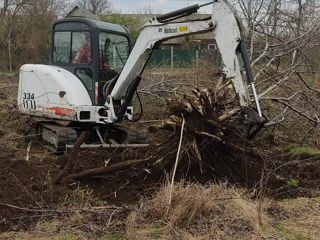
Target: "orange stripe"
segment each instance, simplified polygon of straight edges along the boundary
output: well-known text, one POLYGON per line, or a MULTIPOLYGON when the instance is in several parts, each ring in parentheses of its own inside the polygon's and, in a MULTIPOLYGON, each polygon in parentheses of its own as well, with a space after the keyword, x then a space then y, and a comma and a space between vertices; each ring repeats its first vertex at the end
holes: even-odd
POLYGON ((76 111, 73 109, 64 108, 58 107, 54 107, 46 108, 41 106, 37 106, 38 108, 42 108, 42 112, 46 111, 44 110, 54 111, 55 113, 55 115, 59 115, 64 116, 71 114, 74 114, 76 111))
POLYGON ((98 82, 96 82, 95 85, 95 103, 97 106, 98 102, 98 82))

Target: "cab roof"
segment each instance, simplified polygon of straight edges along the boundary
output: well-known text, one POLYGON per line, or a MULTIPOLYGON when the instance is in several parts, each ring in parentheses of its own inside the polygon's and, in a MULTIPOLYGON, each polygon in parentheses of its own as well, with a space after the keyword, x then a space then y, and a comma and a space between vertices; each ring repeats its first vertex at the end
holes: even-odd
POLYGON ((102 21, 99 21, 91 19, 80 17, 69 17, 58 20, 54 23, 53 28, 54 31, 63 30, 83 30, 96 29, 109 31, 116 32, 124 34, 129 35, 129 32, 124 26, 106 22, 102 21))

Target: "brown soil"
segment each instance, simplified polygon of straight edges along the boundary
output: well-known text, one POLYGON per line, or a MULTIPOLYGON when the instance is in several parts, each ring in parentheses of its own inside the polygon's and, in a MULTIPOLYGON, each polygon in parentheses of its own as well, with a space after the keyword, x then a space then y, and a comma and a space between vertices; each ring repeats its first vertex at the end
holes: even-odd
MULTIPOLYGON (((72 194, 76 189, 83 188, 90 188, 93 197, 110 204, 114 204, 120 206, 133 204, 138 202, 142 195, 149 194, 159 185, 159 181, 160 175, 154 176, 146 171, 143 175, 139 166, 135 166, 127 170, 117 172, 107 175, 82 178, 81 181, 75 181, 53 185, 52 184, 53 179, 59 174, 70 156, 70 153, 62 155, 56 155, 49 152, 36 137, 27 137, 33 135, 33 131, 29 131, 24 135, 16 137, 20 142, 16 145, 16 139, 11 140, 6 133, 0 139, 2 142, 7 140, 7 145, 2 147, 2 154, 0 154, 0 231, 16 231, 21 229, 25 229, 37 222, 42 215, 29 211, 35 208, 54 209, 59 205, 63 204, 66 198, 72 194), (31 140, 31 149, 29 153, 29 160, 26 162, 27 148, 31 140)), ((106 160, 110 160, 108 164, 112 164, 129 159, 141 159, 146 157, 152 151, 152 147, 136 150, 109 150, 105 149, 95 150, 84 150, 80 151, 77 165, 74 167, 73 172, 79 172, 88 169, 104 166, 106 160)), ((153 138, 164 140, 165 135, 159 136, 159 133, 154 133, 153 138)), ((11 117, 11 119, 16 119, 16 112, 11 117)), ((23 122, 25 126, 33 123, 23 122)), ((20 123, 21 119, 17 118, 20 123)))
MULTIPOLYGON (((46 203, 50 203, 53 204, 58 202, 65 194, 70 193, 71 189, 66 186, 56 186, 53 191, 48 191, 48 187, 45 185, 48 180, 48 170, 52 171, 56 170, 48 163, 44 162, 40 163, 32 162, 27 162, 23 160, 7 160, 1 159, 0 198, 0 204, 9 204, 24 207, 41 206, 46 203)), ((27 227, 29 223, 34 221, 34 214, 17 209, 2 205, 0 208, 0 214, 1 218, 0 223, 0 231, 15 230, 27 227)))
MULTIPOLYGON (((100 176, 86 177, 80 180, 52 186, 51 182, 62 169, 70 154, 59 156, 48 153, 38 141, 32 138, 32 143, 29 162, 25 161, 26 151, 21 148, 20 151, 10 150, 4 155, 0 154, 0 204, 10 204, 24 208, 43 207, 47 209, 63 203, 66 197, 74 192, 78 187, 82 188, 89 187, 92 191, 93 196, 102 201, 120 206, 124 204, 136 204, 142 196, 146 197, 154 192, 165 179, 166 173, 170 172, 171 168, 154 169, 148 164, 135 165, 131 168, 110 174, 100 176)), ((200 182, 227 180, 232 183, 250 188, 254 187, 260 179, 262 169, 250 162, 250 157, 247 163, 230 158, 212 160, 209 156, 203 161, 207 163, 201 173, 197 162, 191 162, 187 169, 183 167, 179 169, 176 179, 182 178, 200 182)), ((314 190, 317 184, 311 181, 319 178, 319 170, 313 169, 307 173, 310 166, 300 169, 296 169, 297 165, 293 166, 288 165, 276 171, 267 179, 269 182, 268 186, 271 196, 281 197, 310 196, 317 194, 314 190), (285 180, 275 178, 279 174, 286 179, 306 179, 297 187, 288 186, 285 180), (307 170, 302 174, 302 170, 307 170)), ((84 170, 103 166, 108 159, 110 164, 131 159, 142 159, 156 153, 156 145, 150 147, 137 150, 85 150, 80 152, 78 164, 74 167, 73 172, 80 172, 84 170)), ((0 231, 4 231, 24 229, 37 221, 38 217, 34 213, 2 205, 0 209, 0 231)), ((151 138, 161 141, 168 137, 169 131, 162 130, 151 134, 151 138)), ((302 161, 308 161, 307 157, 302 161)), ((21 144, 26 148, 26 144, 21 144)))

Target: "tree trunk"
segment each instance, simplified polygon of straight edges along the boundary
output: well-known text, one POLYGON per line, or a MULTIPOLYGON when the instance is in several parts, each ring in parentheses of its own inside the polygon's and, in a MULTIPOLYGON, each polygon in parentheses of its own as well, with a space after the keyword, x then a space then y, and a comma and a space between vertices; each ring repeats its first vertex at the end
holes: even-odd
POLYGON ((9 70, 11 74, 12 72, 12 61, 11 46, 11 42, 10 37, 7 41, 8 51, 8 58, 9 70))

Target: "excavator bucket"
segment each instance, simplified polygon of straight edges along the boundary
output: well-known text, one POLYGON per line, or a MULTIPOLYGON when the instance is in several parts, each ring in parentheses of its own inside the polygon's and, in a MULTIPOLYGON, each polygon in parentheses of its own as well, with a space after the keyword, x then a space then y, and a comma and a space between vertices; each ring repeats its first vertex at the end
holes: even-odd
POLYGON ((256 110, 251 108, 244 108, 241 113, 239 117, 239 124, 236 128, 241 132, 243 136, 249 139, 253 139, 256 135, 264 126, 264 124, 268 122, 268 120, 264 115, 260 117, 256 110))

